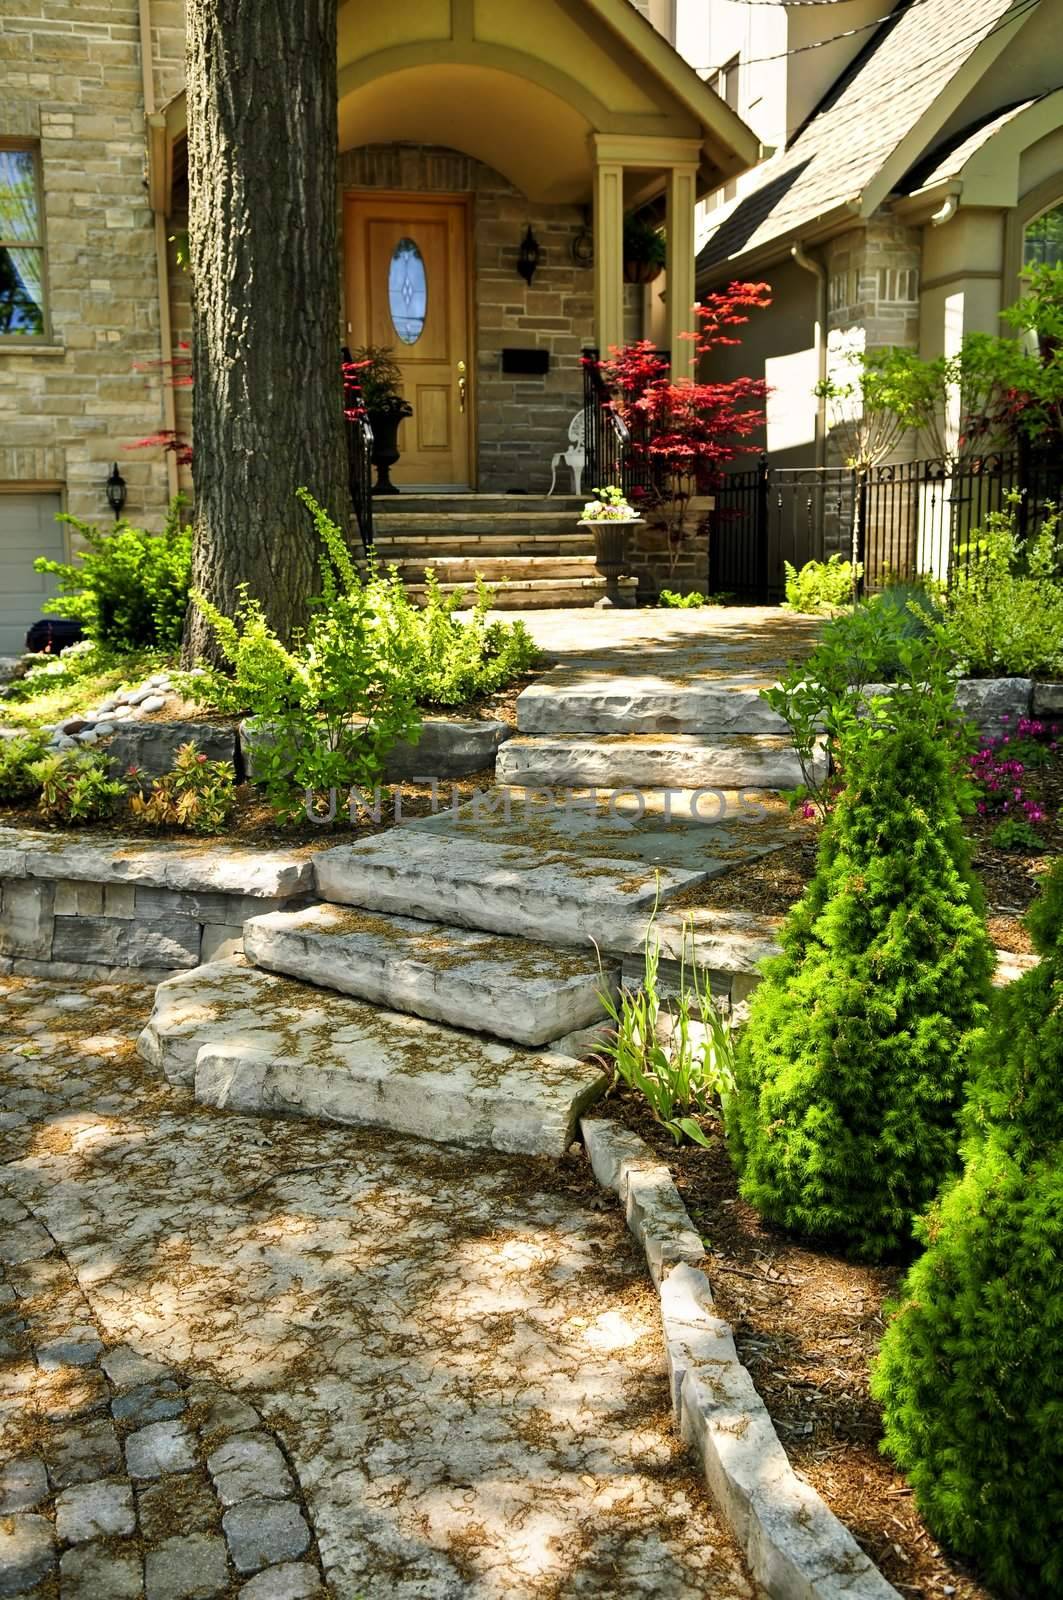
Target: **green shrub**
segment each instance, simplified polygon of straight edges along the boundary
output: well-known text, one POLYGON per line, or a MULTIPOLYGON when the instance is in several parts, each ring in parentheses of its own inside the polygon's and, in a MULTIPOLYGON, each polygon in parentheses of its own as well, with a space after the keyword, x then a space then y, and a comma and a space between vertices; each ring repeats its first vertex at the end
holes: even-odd
POLYGON ((768 1219, 864 1259, 878 1259, 906 1248, 913 1224, 955 1162, 958 1135, 956 1123, 972 1049, 986 1020, 993 956, 984 927, 980 895, 969 874, 951 749, 941 737, 936 695, 899 688, 850 723, 841 742, 844 788, 822 834, 816 876, 783 927, 783 954, 767 963, 736 1058, 737 1092, 728 1126, 743 1196, 768 1219))
POLYGON ((940 627, 940 638, 966 676, 1016 675, 1053 677, 1063 675, 1063 545, 1056 547, 1060 534, 1060 511, 1050 508, 1038 533, 1024 549, 1016 536, 1016 496, 1007 510, 989 515, 985 528, 971 533, 970 565, 960 576, 940 627))
POLYGON ((44 607, 46 612, 79 621, 89 639, 119 652, 145 648, 178 649, 189 598, 192 546, 192 528, 180 524, 180 500, 173 501, 163 532, 154 534, 120 521, 113 530, 103 530, 68 515, 60 517, 77 531, 88 548, 76 551, 74 565, 40 557, 35 562, 36 571, 58 575, 61 593, 44 607))
POLYGON ((466 621, 453 614, 463 602, 462 590, 445 596, 431 568, 426 572, 426 593, 423 607, 415 607, 399 584, 393 583, 388 590, 388 600, 408 649, 415 679, 418 705, 427 706, 456 706, 500 689, 531 669, 539 658, 539 650, 521 620, 510 624, 488 620, 494 592, 477 578, 475 602, 466 621))
POLYGON ((836 552, 825 562, 809 561, 798 571, 788 562, 784 562, 785 576, 785 601, 782 608, 793 612, 814 614, 834 610, 847 605, 853 600, 856 585, 863 573, 862 565, 854 565, 836 552))
POLYGON ((661 941, 653 918, 645 939, 643 980, 638 990, 622 990, 618 1001, 604 989, 599 997, 614 1026, 602 1049, 619 1080, 642 1096, 654 1117, 680 1144, 685 1138, 704 1147, 710 1142, 692 1113, 705 1113, 730 1096, 734 1087, 734 1059, 730 1032, 717 1011, 706 980, 700 977, 696 961, 690 960, 691 982, 687 984, 686 931, 678 992, 666 1014, 657 986, 661 941))
MULTIPOLYGON (((198 750, 193 741, 179 746, 170 772, 153 779, 147 793, 133 792, 130 797, 130 809, 136 819, 152 826, 161 827, 169 826, 200 834, 216 833, 232 814, 235 804, 235 775, 230 763, 210 760, 198 750)), ((130 769, 130 776, 137 777, 136 769, 130 769)))
POLYGON ((35 798, 40 790, 40 784, 30 769, 45 757, 47 747, 45 738, 35 732, 10 738, 0 739, 0 802, 17 803, 35 798))
POLYGON ((29 771, 39 791, 38 810, 44 820, 72 823, 103 820, 113 815, 118 800, 127 793, 123 782, 110 778, 106 760, 100 756, 80 749, 49 752, 30 767, 29 771))
POLYGON ((696 591, 691 591, 685 594, 665 589, 660 591, 658 598, 658 605, 663 608, 688 609, 700 608, 711 603, 704 595, 696 591))
POLYGON ((255 781, 262 784, 279 817, 293 819, 303 811, 308 793, 371 791, 380 778, 387 752, 396 741, 415 737, 421 723, 415 708, 417 655, 407 617, 410 607, 397 576, 360 578, 339 529, 304 489, 299 495, 312 514, 323 548, 321 563, 322 595, 313 602, 306 637, 287 648, 270 627, 259 601, 244 593, 236 619, 227 618, 197 593, 192 598, 214 628, 218 647, 233 676, 208 671, 183 683, 195 697, 229 713, 249 712, 269 734, 255 753, 255 781))
POLYGON ((933 629, 933 603, 925 591, 890 589, 826 623, 812 654, 791 666, 779 684, 760 694, 789 724, 802 767, 803 785, 796 796, 824 808, 827 793, 815 774, 818 743, 825 737, 830 745, 835 745, 855 721, 870 685, 894 685, 927 698, 927 705, 934 707, 942 735, 960 730, 953 706, 953 689, 949 675, 951 659, 933 629))
POLYGON ((1063 861, 1056 861, 1027 922, 1042 963, 1000 993, 969 1096, 965 1116, 965 1172, 929 1211, 919 1230, 927 1251, 911 1268, 891 1317, 873 1378, 873 1391, 884 1407, 886 1448, 907 1472, 921 1512, 937 1538, 978 1563, 995 1589, 1026 1600, 1047 1600, 1063 1591, 1063 1149, 1063 861))
POLYGON ((994 848, 1038 853, 1044 851, 1047 846, 1032 824, 1023 817, 1010 817, 999 823, 990 837, 990 843, 994 848))

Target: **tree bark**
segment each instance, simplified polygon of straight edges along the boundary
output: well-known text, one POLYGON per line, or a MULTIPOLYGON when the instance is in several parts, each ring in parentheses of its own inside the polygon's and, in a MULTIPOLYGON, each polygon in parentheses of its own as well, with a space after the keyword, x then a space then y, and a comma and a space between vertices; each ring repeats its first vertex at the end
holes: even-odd
MULTIPOLYGON (((261 601, 273 626, 285 640, 305 620, 307 601, 316 588, 317 545, 311 521, 294 492, 305 484, 345 529, 351 516, 344 455, 339 329, 336 0, 187 0, 187 85, 190 207, 189 242, 193 304, 195 545, 192 583, 224 612, 233 614, 242 582, 261 601)), ((185 661, 212 654, 209 628, 194 610, 186 630, 185 661)))

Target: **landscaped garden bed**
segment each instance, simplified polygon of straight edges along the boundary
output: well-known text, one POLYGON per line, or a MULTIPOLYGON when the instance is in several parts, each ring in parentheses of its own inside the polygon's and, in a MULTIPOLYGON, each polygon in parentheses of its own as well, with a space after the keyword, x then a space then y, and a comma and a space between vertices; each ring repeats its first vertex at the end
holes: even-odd
POLYGON ((721 1124, 715 1116, 702 1119, 710 1148, 675 1144, 637 1096, 622 1089, 597 1104, 593 1116, 617 1120, 638 1134, 667 1166, 706 1250, 705 1265, 718 1315, 731 1325, 740 1359, 748 1369, 795 1469, 814 1487, 899 1593, 921 1600, 951 1595, 957 1600, 989 1600, 992 1592, 935 1540, 918 1513, 904 1477, 881 1453, 881 1411, 869 1392, 869 1373, 884 1330, 883 1306, 898 1290, 904 1270, 898 1265, 870 1266, 803 1245, 764 1223, 740 1197, 721 1124))

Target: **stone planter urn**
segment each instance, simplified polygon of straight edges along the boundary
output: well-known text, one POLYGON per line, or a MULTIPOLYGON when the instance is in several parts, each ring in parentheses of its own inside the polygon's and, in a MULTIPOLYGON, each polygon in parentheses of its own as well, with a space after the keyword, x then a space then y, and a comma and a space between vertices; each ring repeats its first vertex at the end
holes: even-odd
POLYGON ((370 411, 368 415, 373 434, 372 462, 377 471, 377 480, 371 491, 373 495, 394 495, 401 492, 390 478, 390 470, 400 458, 398 431, 401 422, 413 414, 412 406, 404 400, 398 405, 379 411, 370 411))
POLYGON ((625 608, 634 604, 633 598, 621 592, 620 580, 625 570, 626 530, 643 522, 641 517, 620 519, 580 519, 578 526, 592 530, 595 542, 595 564, 598 571, 606 580, 606 594, 603 604, 625 608))

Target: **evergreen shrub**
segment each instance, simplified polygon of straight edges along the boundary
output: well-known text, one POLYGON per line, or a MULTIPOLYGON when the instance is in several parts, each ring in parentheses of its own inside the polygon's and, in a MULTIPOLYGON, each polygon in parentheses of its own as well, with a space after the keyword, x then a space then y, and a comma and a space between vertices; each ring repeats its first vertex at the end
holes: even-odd
POLYGON ((1056 861, 1027 920, 1042 963, 999 994, 994 1019, 980 1054, 965 1113, 965 1169, 918 1226, 926 1251, 910 1270, 888 1327, 872 1382, 885 1411, 885 1446, 907 1473, 921 1511, 937 1537, 979 1565, 994 1588, 1023 1600, 1046 1600, 1063 1592, 1063 1028, 1063 860, 1056 861))
POLYGON ((940 677, 919 686, 901 686, 849 720, 840 739, 843 788, 822 833, 816 874, 783 928, 783 954, 767 964, 736 1056, 737 1093, 728 1126, 743 1197, 767 1218, 862 1259, 876 1260, 904 1250, 911 1241, 912 1225, 956 1163, 960 1108, 973 1047, 986 1023, 993 957, 961 827, 956 751, 942 731, 950 688, 940 677))

